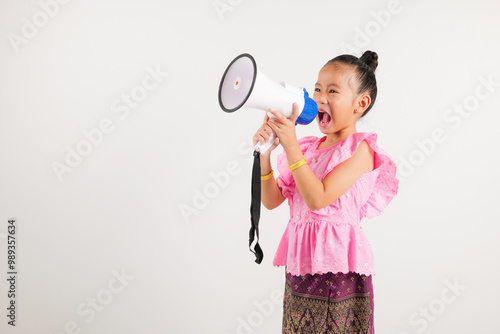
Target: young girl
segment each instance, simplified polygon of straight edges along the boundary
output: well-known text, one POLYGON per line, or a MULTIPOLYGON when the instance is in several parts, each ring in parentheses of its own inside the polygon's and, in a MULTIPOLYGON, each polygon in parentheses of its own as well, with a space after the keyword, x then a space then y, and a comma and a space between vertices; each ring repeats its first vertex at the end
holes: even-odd
POLYGON ((396 176, 396 166, 388 154, 377 145, 377 133, 356 132, 356 121, 367 114, 375 102, 377 91, 375 72, 378 62, 377 53, 367 50, 360 58, 350 55, 341 55, 327 62, 319 72, 313 98, 318 105, 317 121, 321 132, 327 136, 320 138, 309 136, 297 140, 294 123, 298 116, 298 108, 295 103, 293 115, 289 119, 270 109, 275 118, 266 117, 264 123, 253 137, 254 144, 266 142, 273 130, 278 134, 274 144, 261 158, 262 202, 266 208, 273 209, 288 199, 291 217, 284 233, 273 262, 275 266, 286 266, 286 279, 283 315, 283 333, 374 333, 374 301, 372 279, 374 272, 372 250, 360 224, 362 218, 371 218, 381 214, 397 192, 399 182, 396 176), (277 168, 280 173, 278 178, 274 179, 269 154, 279 143, 285 152, 278 156, 277 168))

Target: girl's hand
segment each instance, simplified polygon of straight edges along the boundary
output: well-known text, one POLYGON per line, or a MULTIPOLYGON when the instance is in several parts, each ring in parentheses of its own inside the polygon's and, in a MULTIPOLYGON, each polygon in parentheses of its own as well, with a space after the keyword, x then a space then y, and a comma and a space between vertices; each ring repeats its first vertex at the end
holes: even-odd
MULTIPOLYGON (((266 113, 263 125, 260 127, 253 137, 252 141, 254 146, 259 142, 262 144, 267 143, 271 134, 272 136, 273 131, 269 124, 268 125, 269 117, 266 113)), ((280 142, 278 137, 274 138, 275 142, 264 154, 261 154, 261 157, 269 157, 272 150, 273 150, 278 146, 280 142)))
POLYGON ((271 109, 269 112, 275 116, 275 118, 270 119, 267 123, 271 129, 275 131, 279 139, 281 144, 285 150, 291 145, 297 144, 297 140, 295 126, 295 122, 299 115, 298 104, 294 102, 293 107, 293 112, 290 119, 288 119, 284 116, 276 111, 271 109))

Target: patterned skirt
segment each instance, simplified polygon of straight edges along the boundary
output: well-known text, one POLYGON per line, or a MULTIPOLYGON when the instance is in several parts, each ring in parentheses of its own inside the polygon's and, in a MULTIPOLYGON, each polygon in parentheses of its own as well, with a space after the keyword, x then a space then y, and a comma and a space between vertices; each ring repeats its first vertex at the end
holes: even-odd
POLYGON ((357 333, 374 334, 374 303, 372 277, 352 272, 346 273, 307 274, 303 276, 295 276, 287 272, 283 306, 283 334, 334 334, 352 334, 357 333))

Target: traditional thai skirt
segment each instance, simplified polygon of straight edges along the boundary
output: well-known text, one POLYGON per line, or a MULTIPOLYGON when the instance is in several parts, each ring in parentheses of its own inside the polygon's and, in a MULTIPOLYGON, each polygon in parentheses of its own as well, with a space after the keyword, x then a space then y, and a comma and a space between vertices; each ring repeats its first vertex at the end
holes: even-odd
POLYGON ((303 334, 307 333, 316 334, 336 334, 352 333, 374 334, 374 302, 372 280, 372 276, 363 275, 353 272, 344 273, 308 274, 301 276, 294 276, 286 271, 286 280, 283 309, 283 334, 303 334))

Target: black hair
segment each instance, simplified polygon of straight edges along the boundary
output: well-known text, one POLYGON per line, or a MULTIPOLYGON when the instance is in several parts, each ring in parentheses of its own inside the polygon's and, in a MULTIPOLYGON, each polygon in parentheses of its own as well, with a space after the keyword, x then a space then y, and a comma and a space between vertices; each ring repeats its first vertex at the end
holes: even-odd
POLYGON ((370 50, 364 52, 360 58, 347 54, 340 55, 328 61, 325 66, 336 62, 354 66, 357 73, 356 79, 359 84, 358 90, 356 94, 359 95, 368 91, 371 99, 371 103, 361 116, 361 117, 365 116, 372 107, 375 102, 377 94, 377 85, 375 75, 375 71, 378 65, 378 54, 370 50))

